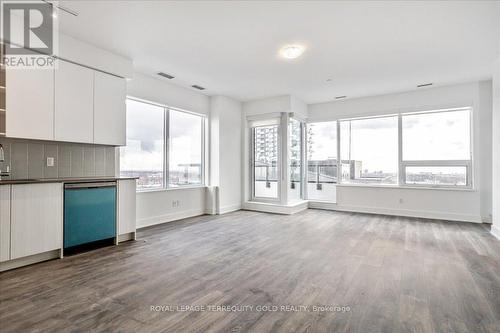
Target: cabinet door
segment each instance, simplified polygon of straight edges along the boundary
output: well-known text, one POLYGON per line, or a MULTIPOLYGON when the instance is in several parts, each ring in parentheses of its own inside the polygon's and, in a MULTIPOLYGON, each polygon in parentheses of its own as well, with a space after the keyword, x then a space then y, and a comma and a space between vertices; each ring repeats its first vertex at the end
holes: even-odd
POLYGON ((58 65, 55 71, 55 140, 84 143, 93 143, 93 137, 93 70, 64 61, 58 61, 58 65))
POLYGON ((119 180, 118 183, 118 235, 134 232, 136 231, 136 182, 135 178, 130 180, 119 180))
POLYGON ((12 185, 11 206, 11 259, 19 258, 62 248, 62 215, 63 217, 62 183, 51 183, 49 184, 34 184, 12 185))
POLYGON ((117 145, 126 145, 126 84, 125 79, 120 78, 100 72, 95 72, 94 87, 94 143, 98 144, 117 145))
POLYGON ((6 68, 6 136, 10 137, 19 138, 47 140, 54 140, 54 69, 39 69, 33 70, 11 69, 6 68))
POLYGON ((10 191, 11 185, 0 185, 0 262, 10 260, 10 238, 11 234, 10 225, 10 191))

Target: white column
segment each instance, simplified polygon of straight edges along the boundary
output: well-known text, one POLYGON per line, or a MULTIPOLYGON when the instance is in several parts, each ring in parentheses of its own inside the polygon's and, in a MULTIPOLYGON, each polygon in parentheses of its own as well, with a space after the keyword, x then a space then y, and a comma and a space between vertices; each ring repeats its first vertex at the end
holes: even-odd
POLYGON ((492 136, 493 138, 493 149, 492 153, 493 165, 493 185, 492 192, 493 199, 492 203, 493 217, 493 223, 491 231, 493 235, 500 239, 500 57, 495 66, 493 81, 493 120, 492 124, 493 128, 492 136))

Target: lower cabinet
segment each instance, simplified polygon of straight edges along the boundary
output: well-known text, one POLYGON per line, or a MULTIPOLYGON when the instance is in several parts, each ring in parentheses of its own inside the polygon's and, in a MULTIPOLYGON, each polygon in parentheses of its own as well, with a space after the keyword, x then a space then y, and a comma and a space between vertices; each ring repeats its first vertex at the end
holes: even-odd
POLYGON ((10 260, 10 225, 10 201, 11 185, 1 185, 0 188, 0 262, 10 260))
POLYGON ((63 183, 49 183, 47 184, 32 184, 12 185, 11 196, 11 248, 10 259, 15 259, 62 248, 63 206, 63 183))
POLYGON ((119 236, 133 233, 135 238, 136 226, 136 179, 126 179, 124 180, 118 180, 118 228, 119 242, 122 238, 119 236))

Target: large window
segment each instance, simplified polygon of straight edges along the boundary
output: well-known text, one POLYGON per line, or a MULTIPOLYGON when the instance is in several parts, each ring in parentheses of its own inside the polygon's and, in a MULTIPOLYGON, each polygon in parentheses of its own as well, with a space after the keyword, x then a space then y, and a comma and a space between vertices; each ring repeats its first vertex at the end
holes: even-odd
POLYGON ((445 187, 472 187, 471 120, 472 109, 468 107, 462 108, 422 112, 406 113, 388 116, 339 120, 338 126, 336 121, 313 123, 307 124, 308 198, 315 200, 333 200, 334 194, 324 191, 326 186, 334 187, 334 183, 355 184, 370 184, 445 187), (337 146, 340 146, 340 161, 337 160, 337 146), (337 178, 337 165, 341 170, 337 178), (336 145, 338 136, 341 144, 336 145), (337 128, 340 128, 340 135, 337 135, 337 128))
POLYGON ((341 137, 341 152, 342 182, 347 183, 395 184, 398 184, 398 116, 385 117, 362 119, 346 120, 340 122, 341 137))
POLYGON ((469 108, 459 109, 402 115, 402 180, 404 184, 435 186, 471 186, 471 112, 469 108))
POLYGON ((307 191, 308 199, 315 200, 332 200, 335 196, 335 185, 337 182, 337 169, 338 165, 337 156, 337 121, 311 123, 307 124, 307 150, 308 166, 307 177, 308 181, 307 186, 307 191))
POLYGON ((169 121, 170 146, 169 153, 169 185, 175 187, 185 185, 198 185, 202 183, 203 163, 202 150, 203 124, 203 120, 200 116, 174 110, 170 110, 169 121))
POLYGON ((145 102, 127 98, 127 145, 121 148, 120 155, 120 175, 139 177, 138 184, 138 190, 144 190, 170 188, 191 185, 202 185, 204 181, 204 169, 203 165, 204 155, 204 130, 205 118, 202 116, 145 102), (168 147, 165 142, 169 142, 168 147))
POLYGON ((122 176, 126 176, 139 177, 137 186, 142 189, 156 189, 164 187, 164 108, 154 105, 128 99, 126 115, 127 121, 127 133, 126 146, 121 148, 120 153, 120 172, 122 176))
POLYGON ((253 196, 257 198, 278 199, 279 171, 278 159, 279 145, 278 135, 279 133, 279 125, 269 125, 265 126, 257 126, 252 129, 253 139, 253 196))

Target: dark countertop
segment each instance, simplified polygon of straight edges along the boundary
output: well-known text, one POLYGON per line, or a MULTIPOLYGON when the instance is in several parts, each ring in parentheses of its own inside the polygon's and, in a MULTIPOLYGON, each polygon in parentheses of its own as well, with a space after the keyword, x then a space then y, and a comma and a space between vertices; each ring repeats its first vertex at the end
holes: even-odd
POLYGON ((4 179, 0 180, 0 185, 7 185, 24 184, 47 183, 76 183, 95 182, 112 181, 132 179, 136 179, 139 177, 75 177, 71 178, 50 178, 42 179, 44 178, 36 179, 4 179))

